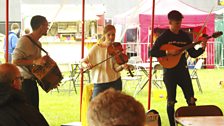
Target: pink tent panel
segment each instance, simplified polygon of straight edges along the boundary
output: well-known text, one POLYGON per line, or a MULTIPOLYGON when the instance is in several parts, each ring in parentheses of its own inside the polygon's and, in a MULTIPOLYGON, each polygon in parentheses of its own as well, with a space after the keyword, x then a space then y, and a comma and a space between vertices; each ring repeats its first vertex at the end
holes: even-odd
MULTIPOLYGON (((182 23, 182 28, 192 28, 194 27, 203 26, 206 19, 208 15, 196 15, 198 16, 190 15, 185 15, 183 20, 182 23)), ((141 42, 147 42, 148 38, 147 39, 148 32, 148 28, 152 25, 150 24, 152 16, 150 15, 140 14, 139 17, 139 22, 141 30, 141 42)), ((155 20, 154 27, 157 28, 168 28, 168 20, 166 15, 155 15, 155 17, 154 22, 155 20)), ((206 30, 208 35, 211 35, 214 31, 214 20, 215 16, 216 15, 212 14, 208 17, 206 24, 205 23, 205 28, 206 30)))

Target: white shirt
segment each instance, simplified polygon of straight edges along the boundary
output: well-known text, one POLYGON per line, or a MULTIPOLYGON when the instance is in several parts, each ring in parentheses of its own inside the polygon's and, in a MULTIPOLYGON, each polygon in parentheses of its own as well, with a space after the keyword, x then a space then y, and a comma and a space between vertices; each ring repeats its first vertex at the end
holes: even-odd
POLYGON ((109 59, 102 63, 98 65, 91 69, 91 79, 93 83, 105 83, 114 81, 120 78, 120 72, 117 72, 115 71, 113 66, 119 66, 116 63, 114 58, 109 58, 112 55, 109 55, 107 51, 107 47, 103 47, 98 45, 99 44, 95 44, 90 50, 88 56, 84 59, 86 59, 93 65, 94 65, 101 62, 102 61, 108 58, 109 59))

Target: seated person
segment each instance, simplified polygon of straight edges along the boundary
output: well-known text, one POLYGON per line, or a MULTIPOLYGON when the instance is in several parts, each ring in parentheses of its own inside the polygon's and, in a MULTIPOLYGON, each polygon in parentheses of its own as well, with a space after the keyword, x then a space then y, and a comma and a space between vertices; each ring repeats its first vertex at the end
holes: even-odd
POLYGON ((29 104, 27 104, 26 99, 22 91, 20 91, 21 87, 21 82, 23 79, 18 69, 15 65, 11 64, 1 64, 0 67, 0 126, 49 126, 49 125, 41 113, 35 108, 29 104))
POLYGON ((115 91, 114 89, 110 88, 101 93, 94 98, 92 100, 89 105, 88 113, 87 114, 87 118, 89 125, 90 126, 144 126, 145 120, 145 111, 143 106, 140 102, 136 101, 133 97, 125 94, 119 91, 115 91))
POLYGON ((146 121, 145 126, 161 126, 161 119, 159 114, 158 111, 157 111, 153 109, 149 110, 146 112, 146 121))

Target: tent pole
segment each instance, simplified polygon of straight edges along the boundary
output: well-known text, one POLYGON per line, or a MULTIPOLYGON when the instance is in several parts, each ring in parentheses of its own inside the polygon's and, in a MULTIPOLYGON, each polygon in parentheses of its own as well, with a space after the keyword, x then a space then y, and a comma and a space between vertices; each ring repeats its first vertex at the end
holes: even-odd
MULTIPOLYGON (((81 45, 82 43, 81 48, 82 48, 81 51, 81 59, 84 58, 84 44, 85 38, 84 34, 85 30, 84 31, 85 23, 85 0, 82 0, 82 41, 81 45)), ((81 116, 82 112, 81 114, 82 108, 82 102, 83 88, 83 71, 81 68, 81 78, 80 82, 81 80, 80 85, 81 83, 80 88, 80 122, 81 120, 81 116)))
MULTIPOLYGON (((152 58, 150 55, 150 64, 149 69, 150 67, 149 72, 149 79, 148 94, 148 111, 151 107, 151 79, 152 75, 151 77, 152 73, 152 58)), ((153 5, 152 8, 152 13, 151 28, 150 43, 150 48, 148 49, 151 49, 153 44, 153 40, 154 28, 154 19, 155 5, 155 0, 151 1, 153 2, 152 5, 153 5)))
POLYGON ((8 51, 8 45, 9 45, 8 41, 8 37, 9 29, 8 30, 9 22, 9 2, 10 1, 6 0, 6 17, 5 30, 5 34, 6 38, 5 43, 6 41, 6 45, 5 49, 6 47, 5 53, 4 57, 5 55, 5 62, 8 63, 8 54, 9 56, 8 51))

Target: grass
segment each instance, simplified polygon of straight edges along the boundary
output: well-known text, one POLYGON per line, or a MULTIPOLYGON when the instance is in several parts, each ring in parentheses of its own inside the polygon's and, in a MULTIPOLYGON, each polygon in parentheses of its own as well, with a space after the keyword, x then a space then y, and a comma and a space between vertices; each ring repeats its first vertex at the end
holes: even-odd
MULTIPOLYGON (((64 85, 60 86, 60 91, 58 94, 57 90, 51 91, 53 92, 46 93, 41 89, 39 90, 40 94, 40 110, 47 120, 51 126, 59 126, 66 123, 73 122, 80 122, 79 114, 80 116, 80 95, 78 87, 78 95, 73 90, 69 95, 69 92, 62 89, 68 89, 69 81, 64 85)), ((198 70, 198 74, 203 92, 203 93, 199 92, 197 85, 195 80, 193 80, 193 84, 195 93, 195 97, 197 98, 197 105, 209 104, 213 104, 218 106, 224 111, 223 101, 224 97, 224 86, 219 86, 219 81, 224 79, 223 72, 224 74, 224 69, 202 69, 198 70)), ((165 94, 166 96, 165 86, 161 89, 155 88, 157 87, 152 86, 151 101, 151 108, 156 109, 159 113, 161 117, 163 126, 168 126, 168 120, 166 112, 166 101, 165 94), (162 98, 159 96, 163 96, 162 98)), ((136 99, 140 101, 145 107, 146 111, 148 104, 148 93, 147 86, 136 96, 136 99)), ((183 94, 178 86, 177 93, 177 101, 175 108, 177 108, 181 106, 185 106, 186 104, 183 94)), ((124 91, 132 96, 136 85, 133 81, 127 83, 124 91)))

